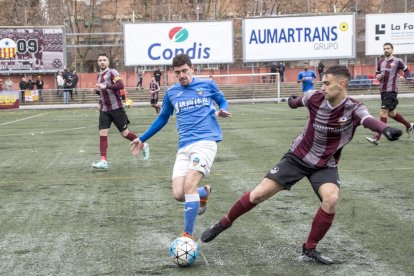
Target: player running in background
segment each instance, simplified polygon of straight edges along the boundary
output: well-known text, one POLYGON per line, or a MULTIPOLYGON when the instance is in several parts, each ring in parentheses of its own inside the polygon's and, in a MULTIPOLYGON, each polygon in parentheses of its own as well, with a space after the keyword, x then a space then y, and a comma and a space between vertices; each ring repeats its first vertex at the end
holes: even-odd
POLYGON ((314 90, 314 86, 313 83, 316 78, 317 77, 315 72, 313 70, 309 70, 309 64, 308 62, 304 62, 304 70, 299 73, 297 79, 297 81, 298 83, 302 82, 302 88, 303 92, 306 92, 314 90))
POLYGON ((184 54, 179 54, 173 58, 172 65, 179 82, 167 90, 164 96, 161 112, 157 118, 143 135, 131 142, 131 150, 133 154, 137 154, 145 141, 149 139, 165 126, 175 110, 176 116, 176 121, 179 137, 179 143, 172 178, 172 190, 173 196, 177 201, 184 202, 184 227, 183 236, 193 238, 193 232, 197 214, 201 215, 206 210, 208 197, 212 191, 209 184, 199 188, 198 185, 202 178, 209 175, 217 150, 217 142, 222 141, 222 132, 216 117, 232 117, 228 110, 228 102, 213 80, 193 78, 193 67, 190 58, 184 54), (215 112, 214 102, 218 104, 220 110, 215 112))
MULTIPOLYGON (((109 128, 113 122, 123 137, 131 141, 137 138, 136 134, 128 130, 129 121, 122 103, 120 92, 124 87, 122 80, 117 70, 109 68, 109 60, 107 54, 98 54, 98 64, 100 68, 100 72, 97 77, 97 83, 93 91, 100 96, 99 104, 100 104, 99 128, 100 144, 100 161, 92 164, 92 167, 96 169, 107 170, 108 168, 107 158, 108 136, 109 128)), ((147 144, 140 145, 140 150, 142 150, 145 161, 149 156, 149 148, 147 144)))
POLYGON ((151 106, 155 109, 157 116, 159 113, 161 108, 159 104, 158 105, 160 87, 158 83, 155 81, 155 77, 153 75, 151 78, 151 81, 149 85, 150 89, 151 98, 150 102, 151 106))
MULTIPOLYGON (((393 46, 390 42, 383 45, 384 54, 384 58, 379 60, 376 71, 376 77, 380 82, 379 86, 381 94, 381 99, 380 120, 387 124, 388 117, 389 117, 404 125, 409 138, 411 137, 414 129, 414 123, 409 122, 399 113, 395 110, 399 102, 397 98, 398 92, 397 77, 401 79, 408 78, 410 74, 408 67, 402 59, 393 56, 393 46), (400 76, 398 73, 401 69, 404 73, 404 77, 400 76)), ((379 144, 381 133, 377 133, 371 137, 365 137, 369 142, 375 145, 379 144)))
POLYGON ((304 260, 313 260, 323 264, 329 264, 334 263, 331 259, 322 255, 316 248, 318 243, 325 235, 331 226, 335 215, 340 192, 340 183, 337 165, 343 147, 352 140, 353 135, 357 126, 361 125, 372 130, 382 132, 389 140, 396 140, 403 133, 399 130, 391 127, 372 117, 366 107, 361 103, 347 96, 350 73, 345 66, 336 65, 329 68, 323 76, 321 91, 312 91, 305 93, 300 97, 291 96, 288 101, 290 108, 306 107, 309 111, 308 121, 304 130, 293 142, 290 149, 276 165, 268 171, 261 183, 250 192, 246 192, 231 208, 227 214, 218 222, 204 231, 201 238, 202 242, 209 242, 222 232, 230 227, 236 219, 257 205, 283 190, 290 190, 292 186, 303 178, 307 177, 314 191, 321 201, 320 205, 313 220, 308 238, 303 245, 302 253, 304 260))

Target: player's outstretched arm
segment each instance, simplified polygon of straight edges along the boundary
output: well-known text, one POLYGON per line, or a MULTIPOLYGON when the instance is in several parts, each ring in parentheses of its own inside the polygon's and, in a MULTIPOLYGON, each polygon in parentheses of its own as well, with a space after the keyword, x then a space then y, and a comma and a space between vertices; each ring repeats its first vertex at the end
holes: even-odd
POLYGON ((398 140, 401 135, 402 135, 402 131, 399 129, 392 127, 389 126, 383 122, 379 120, 372 117, 366 117, 362 122, 363 126, 369 129, 374 132, 381 132, 388 140, 393 141, 398 140))
POLYGON ((298 97, 294 95, 293 95, 288 98, 288 104, 290 108, 295 109, 299 107, 303 106, 302 99, 302 97, 298 97))

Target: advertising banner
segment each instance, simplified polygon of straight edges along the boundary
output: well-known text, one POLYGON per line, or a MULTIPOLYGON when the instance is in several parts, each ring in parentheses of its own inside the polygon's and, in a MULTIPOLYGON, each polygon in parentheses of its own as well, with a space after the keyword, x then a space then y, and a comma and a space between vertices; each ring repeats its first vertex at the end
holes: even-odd
POLYGON ((25 101, 28 102, 39 101, 39 97, 38 90, 25 90, 24 93, 25 97, 25 101))
POLYGON ((398 54, 414 54, 414 13, 394 13, 390 14, 366 14, 366 47, 365 49, 366 55, 383 55, 383 43, 389 42, 393 44, 395 53, 398 54))
POLYGON ((243 58, 245 62, 268 61, 325 59, 355 58, 355 18, 353 13, 346 15, 316 16, 303 16, 243 19, 243 58))
POLYGON ((65 35, 62 27, 0 27, 0 73, 25 73, 29 71, 30 73, 55 72, 64 68, 66 60, 65 41, 65 35))
POLYGON ((19 95, 19 91, 0 91, 0 109, 4 109, 19 108, 20 102, 19 95))
POLYGON ((184 53, 189 55, 193 64, 208 64, 231 63, 234 61, 233 52, 233 30, 232 21, 216 22, 198 22, 156 23, 124 24, 124 31, 125 65, 129 66, 148 65, 170 65, 174 56, 179 53, 184 53))

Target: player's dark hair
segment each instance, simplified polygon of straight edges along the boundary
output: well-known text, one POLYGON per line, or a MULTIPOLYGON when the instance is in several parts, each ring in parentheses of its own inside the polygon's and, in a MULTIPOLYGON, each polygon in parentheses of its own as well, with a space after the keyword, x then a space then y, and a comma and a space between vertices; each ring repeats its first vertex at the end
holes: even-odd
POLYGON ((109 59, 108 55, 105 53, 101 53, 99 54, 98 55, 98 59, 100 56, 104 56, 108 58, 109 59))
POLYGON ((351 78, 350 72, 349 71, 347 67, 342 65, 333 65, 326 70, 324 74, 331 74, 335 76, 341 76, 345 78, 349 81, 351 78))
POLYGON ((387 46, 387 45, 391 47, 391 49, 393 49, 393 45, 389 42, 387 42, 383 44, 383 46, 387 46))
POLYGON ((190 67, 192 66, 192 63, 190 57, 188 55, 181 53, 183 54, 178 54, 173 58, 172 65, 174 67, 178 67, 182 66, 186 64, 190 67))
POLYGON ((306 65, 305 64, 309 65, 309 62, 305 62, 302 64, 306 65))

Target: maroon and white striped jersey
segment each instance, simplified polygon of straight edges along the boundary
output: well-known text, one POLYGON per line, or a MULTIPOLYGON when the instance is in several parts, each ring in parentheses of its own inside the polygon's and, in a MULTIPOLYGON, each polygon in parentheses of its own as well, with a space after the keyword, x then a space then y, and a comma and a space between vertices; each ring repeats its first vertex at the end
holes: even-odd
POLYGON ((302 104, 308 108, 309 112, 307 124, 302 132, 292 143, 290 150, 297 156, 307 163, 319 167, 335 167, 339 160, 340 154, 343 147, 352 140, 356 127, 362 124, 365 119, 372 116, 364 105, 360 102, 349 97, 345 98, 340 104, 332 108, 322 92, 318 91, 309 91, 302 96, 302 104))
MULTIPOLYGON (((157 82, 155 81, 151 81, 150 84, 150 91, 152 92, 158 90, 159 90, 159 86, 157 82)), ((151 99, 154 100, 158 99, 159 97, 159 93, 157 92, 151 94, 151 99)))
POLYGON ((120 91, 123 87, 123 84, 121 85, 122 87, 117 87, 116 82, 121 80, 120 76, 117 70, 108 68, 108 69, 104 71, 99 73, 97 79, 99 83, 105 83, 107 87, 106 89, 101 89, 99 95, 100 93, 100 111, 109 111, 123 107, 120 91))
POLYGON ((397 83, 399 76, 398 74, 399 70, 406 71, 408 68, 404 61, 399 58, 393 57, 390 59, 379 59, 377 66, 376 74, 381 74, 382 78, 380 81, 380 85, 379 87, 381 92, 398 92, 398 88, 397 83))

